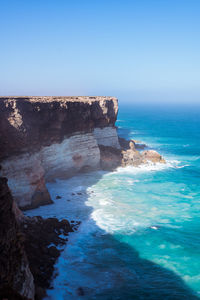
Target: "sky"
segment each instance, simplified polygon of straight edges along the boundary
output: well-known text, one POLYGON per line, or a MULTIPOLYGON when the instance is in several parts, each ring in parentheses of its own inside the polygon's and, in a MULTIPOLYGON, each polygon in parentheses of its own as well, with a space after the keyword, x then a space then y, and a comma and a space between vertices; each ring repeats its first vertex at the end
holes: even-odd
POLYGON ((200 0, 194 0, 131 0, 72 0, 33 0, 26 1, 14 0, 0 0, 0 95, 56 95, 99 95, 114 96, 124 101, 150 101, 167 102, 200 101, 200 0))

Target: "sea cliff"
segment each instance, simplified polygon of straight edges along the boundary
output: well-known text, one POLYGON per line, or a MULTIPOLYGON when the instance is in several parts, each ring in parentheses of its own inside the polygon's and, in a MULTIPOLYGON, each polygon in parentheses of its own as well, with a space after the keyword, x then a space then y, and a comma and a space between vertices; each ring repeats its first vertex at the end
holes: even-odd
POLYGON ((113 97, 0 97, 0 176, 3 176, 0 180, 0 207, 1 221, 0 244, 2 250, 1 263, 2 267, 1 274, 0 290, 3 296, 8 296, 12 299, 42 299, 49 284, 53 271, 53 266, 59 254, 55 246, 51 246, 52 241, 55 245, 67 242, 58 236, 62 232, 66 234, 78 228, 71 226, 67 220, 59 221, 54 218, 44 220, 40 218, 33 219, 25 217, 18 207, 25 209, 33 208, 53 202, 45 184, 58 178, 68 178, 82 172, 100 169, 112 170, 120 166, 132 165, 136 166, 149 162, 147 161, 164 163, 163 158, 156 152, 151 150, 139 151, 146 147, 135 141, 127 141, 118 137, 115 125, 118 111, 118 100, 113 97), (12 291, 11 297, 6 293, 12 291), (36 289, 36 293, 34 297, 34 289, 36 289), (20 238, 22 233, 24 238, 20 238), (39 248, 39 252, 34 249, 39 248))
POLYGON ((100 166, 100 151, 98 145, 110 146, 120 149, 115 123, 117 117, 118 107, 117 99, 109 97, 0 97, 0 163, 2 167, 1 174, 8 178, 8 184, 19 207, 24 208, 36 207, 39 205, 51 203, 51 199, 46 187, 46 181, 57 178, 70 177, 81 171, 96 169, 100 166))
POLYGON ((0 177, 0 219, 1 223, 0 230, 0 293, 0 299, 7 299, 11 300, 18 299, 34 299, 35 289, 32 275, 30 270, 28 261, 24 246, 22 233, 21 233, 19 225, 17 221, 13 205, 13 199, 7 184, 7 179, 0 177))

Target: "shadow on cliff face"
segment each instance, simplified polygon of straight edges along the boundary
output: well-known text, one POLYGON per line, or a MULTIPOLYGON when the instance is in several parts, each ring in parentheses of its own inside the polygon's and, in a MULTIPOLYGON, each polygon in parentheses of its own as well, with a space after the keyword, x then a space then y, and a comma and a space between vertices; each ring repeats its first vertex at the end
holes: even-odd
POLYGON ((50 206, 45 206, 31 211, 31 215, 35 215, 39 212, 46 217, 51 217, 66 218, 69 220, 82 220, 82 224, 78 232, 72 234, 73 242, 68 245, 61 255, 61 263, 58 262, 57 269, 58 275, 54 284, 55 290, 55 295, 51 299, 55 299, 57 285, 62 286, 65 296, 61 299, 82 299, 89 300, 93 299, 110 300, 129 300, 136 299, 140 300, 144 299, 155 300, 165 299, 174 300, 195 300, 199 299, 194 293, 177 274, 151 261, 141 258, 136 250, 128 244, 119 241, 114 235, 106 233, 104 230, 100 229, 91 216, 93 209, 87 202, 89 198, 88 191, 90 187, 90 195, 95 195, 92 186, 99 181, 105 172, 95 172, 80 175, 65 181, 49 184, 50 192, 54 200, 58 195, 62 198, 57 200, 50 206))

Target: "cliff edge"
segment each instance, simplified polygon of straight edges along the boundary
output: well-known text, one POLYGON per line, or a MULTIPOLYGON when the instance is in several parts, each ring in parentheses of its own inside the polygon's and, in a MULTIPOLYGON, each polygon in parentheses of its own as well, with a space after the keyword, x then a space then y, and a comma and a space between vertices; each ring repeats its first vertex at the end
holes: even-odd
POLYGON ((0 97, 0 175, 5 177, 0 177, 0 217, 1 221, 0 232, 0 297, 11 300, 18 299, 35 299, 41 299, 45 294, 45 289, 49 287, 55 261, 59 255, 58 249, 50 244, 58 245, 66 242, 67 238, 58 237, 61 232, 67 236, 69 232, 77 229, 78 223, 72 226, 67 220, 58 221, 56 218, 44 219, 40 217, 32 218, 25 218, 18 207, 25 209, 34 208, 38 206, 53 203, 46 187, 46 182, 59 178, 71 177, 77 173, 96 169, 112 170, 120 166, 136 166, 150 162, 165 162, 157 152, 152 150, 140 152, 145 146, 133 141, 128 141, 118 137, 115 125, 118 111, 118 102, 116 98, 108 97, 0 97))
POLYGON ((33 208, 39 205, 51 203, 51 199, 45 184, 45 182, 57 178, 63 178, 70 177, 81 171, 88 170, 93 170, 100 167, 100 154, 99 145, 109 146, 117 148, 121 148, 120 147, 115 126, 118 110, 118 102, 116 98, 108 97, 0 97, 0 161, 2 168, 1 175, 8 178, 8 184, 17 203, 22 208, 33 208))
POLYGON ((118 106, 117 99, 110 97, 0 97, 0 160, 23 153, 31 152, 32 153, 41 149, 41 147, 48 146, 54 143, 61 143, 66 137, 70 137, 75 133, 92 133, 96 128, 101 129, 108 127, 113 127, 117 118, 118 106))
POLYGON ((89 171, 99 169, 112 170, 119 166, 124 166, 131 165, 136 166, 151 161, 164 163, 162 157, 155 151, 145 151, 141 154, 138 150, 139 145, 133 141, 119 140, 115 126, 118 110, 118 100, 113 97, 0 97, 0 163, 2 167, 0 174, 8 178, 8 184, 14 198, 19 207, 25 209, 34 208, 38 206, 52 203, 49 193, 46 187, 46 182, 60 178, 65 178, 70 177, 80 172, 89 171))

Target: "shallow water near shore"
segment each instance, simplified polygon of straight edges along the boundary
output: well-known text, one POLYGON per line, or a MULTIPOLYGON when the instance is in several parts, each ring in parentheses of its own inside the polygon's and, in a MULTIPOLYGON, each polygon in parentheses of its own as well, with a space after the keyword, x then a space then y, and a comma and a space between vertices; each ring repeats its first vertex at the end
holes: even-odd
POLYGON ((80 175, 67 180, 59 180, 48 184, 48 188, 55 203, 25 212, 28 216, 39 215, 45 217, 54 217, 82 221, 81 225, 77 232, 70 234, 68 243, 57 262, 56 269, 57 276, 52 282, 53 289, 49 289, 47 299, 65 300, 70 299, 185 299, 198 299, 200 295, 200 190, 199 180, 200 176, 200 108, 190 108, 158 109, 124 106, 120 110, 117 124, 119 135, 126 138, 140 140, 161 153, 167 159, 167 164, 148 165, 138 168, 132 167, 120 168, 111 173, 100 171, 80 175), (57 194, 63 198, 56 200, 57 194))

